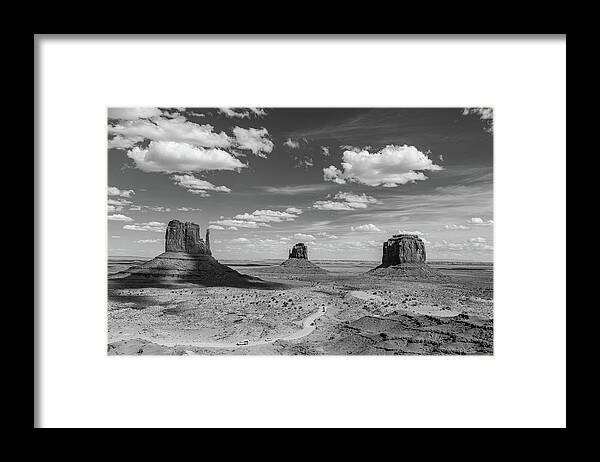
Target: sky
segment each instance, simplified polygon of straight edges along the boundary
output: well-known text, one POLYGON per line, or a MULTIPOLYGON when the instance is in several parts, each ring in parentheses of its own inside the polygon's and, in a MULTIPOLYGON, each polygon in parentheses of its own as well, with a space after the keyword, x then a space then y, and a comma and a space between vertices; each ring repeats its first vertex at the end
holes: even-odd
POLYGON ((210 226, 212 255, 220 260, 286 259, 290 246, 301 241, 308 245, 310 260, 380 260, 383 242, 397 233, 414 233, 424 239, 428 260, 493 261, 493 113, 492 108, 108 108, 108 174, 107 207, 109 256, 153 257, 164 251, 164 234, 169 220, 198 222, 203 232, 210 226))

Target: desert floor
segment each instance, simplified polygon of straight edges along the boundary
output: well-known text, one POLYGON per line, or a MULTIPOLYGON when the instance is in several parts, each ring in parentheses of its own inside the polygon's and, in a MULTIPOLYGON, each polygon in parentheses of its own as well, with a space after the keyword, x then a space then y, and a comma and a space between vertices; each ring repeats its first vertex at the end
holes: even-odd
MULTIPOLYGON (((279 274, 273 262, 224 262, 240 272, 258 277, 272 284, 266 288, 200 287, 192 284, 167 284, 160 287, 123 288, 108 284, 108 354, 194 355, 198 354, 277 355, 384 355, 424 354, 433 355, 462 354, 489 355, 493 353, 493 268, 491 264, 438 262, 429 263, 441 276, 433 279, 384 278, 365 274, 377 263, 355 262, 313 262, 330 271, 324 275, 279 274)), ((109 274, 137 262, 133 260, 109 261, 109 274)))

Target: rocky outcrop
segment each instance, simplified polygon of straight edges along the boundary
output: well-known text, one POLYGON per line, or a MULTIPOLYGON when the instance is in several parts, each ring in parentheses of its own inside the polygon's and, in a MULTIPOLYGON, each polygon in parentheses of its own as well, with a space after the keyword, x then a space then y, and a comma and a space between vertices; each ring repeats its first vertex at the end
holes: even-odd
POLYGON ((424 242, 416 235, 406 234, 394 235, 383 244, 383 249, 382 262, 380 267, 384 267, 407 264, 424 264, 426 261, 426 254, 424 242))
POLYGON ((443 279, 439 272, 433 269, 426 264, 426 252, 423 240, 416 235, 406 234, 394 235, 383 244, 382 263, 377 267, 367 272, 376 276, 394 278, 435 279, 443 279))
POLYGON ((246 287, 252 285, 259 285, 264 282, 257 278, 241 274, 229 267, 220 263, 211 256, 209 231, 206 232, 206 242, 200 236, 200 226, 191 222, 183 223, 177 220, 172 220, 168 224, 165 236, 165 252, 146 262, 110 276, 109 279, 113 280, 113 285, 118 284, 124 287, 128 285, 135 286, 139 285, 150 286, 176 281, 187 282, 205 286, 223 286, 246 287))
POLYGON ((296 243, 289 252, 289 254, 288 258, 307 259, 308 259, 308 253, 307 246, 303 243, 296 243))
MULTIPOLYGON (((168 224, 165 236, 165 252, 183 252, 194 255, 211 255, 209 246, 200 236, 200 227, 196 223, 188 222, 183 223, 177 220, 171 220, 168 224)), ((207 229, 207 241, 209 235, 207 229)))

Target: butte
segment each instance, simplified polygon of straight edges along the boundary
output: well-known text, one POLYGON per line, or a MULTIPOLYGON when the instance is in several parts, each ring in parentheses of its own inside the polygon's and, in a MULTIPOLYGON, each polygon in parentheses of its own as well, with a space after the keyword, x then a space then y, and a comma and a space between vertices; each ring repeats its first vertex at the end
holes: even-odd
POLYGON ((177 220, 173 220, 168 223, 165 236, 165 251, 156 257, 142 264, 110 276, 109 279, 114 286, 152 286, 182 282, 191 283, 202 286, 223 286, 242 287, 259 286, 264 283, 261 279, 239 273, 231 268, 218 262, 212 255, 210 247, 210 231, 206 230, 205 240, 200 237, 200 227, 196 223, 188 222, 183 223, 177 220))

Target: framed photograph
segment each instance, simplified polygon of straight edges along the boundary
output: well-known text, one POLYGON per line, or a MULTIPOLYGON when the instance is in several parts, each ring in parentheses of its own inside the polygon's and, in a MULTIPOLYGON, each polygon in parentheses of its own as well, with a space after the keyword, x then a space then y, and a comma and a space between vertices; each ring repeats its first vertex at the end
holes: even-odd
POLYGON ((378 37, 60 36, 35 36, 36 190, 35 419, 35 427, 420 427, 566 427, 566 36, 392 36, 378 37))

